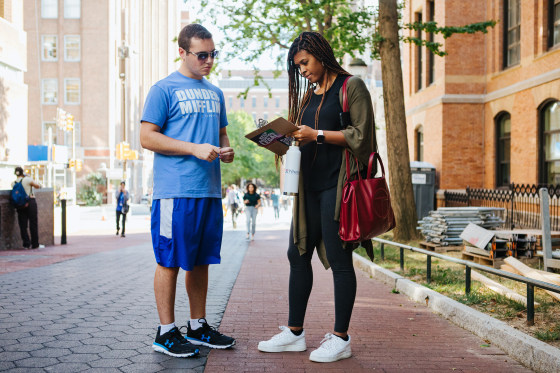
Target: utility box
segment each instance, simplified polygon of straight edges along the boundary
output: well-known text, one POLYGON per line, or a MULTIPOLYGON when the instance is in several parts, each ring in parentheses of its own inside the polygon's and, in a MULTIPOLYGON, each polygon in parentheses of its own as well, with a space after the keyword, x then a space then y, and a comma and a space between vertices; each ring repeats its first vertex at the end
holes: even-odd
POLYGON ((427 162, 412 161, 410 163, 412 178, 413 189, 417 213, 418 221, 429 214, 429 212, 435 209, 436 170, 434 166, 427 162))

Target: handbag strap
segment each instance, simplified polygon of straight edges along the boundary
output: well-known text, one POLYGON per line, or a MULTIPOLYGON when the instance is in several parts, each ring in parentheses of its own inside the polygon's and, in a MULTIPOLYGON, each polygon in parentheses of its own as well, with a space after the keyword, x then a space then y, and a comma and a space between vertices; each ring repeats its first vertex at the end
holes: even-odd
POLYGON ((347 89, 347 84, 348 80, 352 77, 351 75, 345 78, 342 88, 343 100, 343 108, 342 106, 343 112, 348 112, 349 110, 348 98, 347 89))
POLYGON ((371 175, 372 167, 373 169, 373 163, 375 159, 376 163, 378 161, 381 167, 382 173, 382 177, 385 178, 385 173, 384 166, 380 157, 379 153, 375 152, 374 152, 370 154, 368 165, 367 176, 368 179, 373 177, 375 175, 371 175))

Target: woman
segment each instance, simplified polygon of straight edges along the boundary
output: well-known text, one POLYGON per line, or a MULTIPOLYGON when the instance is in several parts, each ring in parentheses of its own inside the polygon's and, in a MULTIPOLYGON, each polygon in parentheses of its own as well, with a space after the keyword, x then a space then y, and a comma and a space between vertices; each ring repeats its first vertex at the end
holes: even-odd
MULTIPOLYGON (((290 266, 289 291, 289 315, 288 326, 280 326, 282 332, 258 345, 259 350, 266 352, 301 351, 306 350, 305 333, 303 327, 306 309, 313 282, 311 260, 315 247, 325 268, 331 267, 333 272, 335 299, 335 317, 334 332, 326 334, 320 347, 310 354, 310 360, 318 362, 331 362, 351 357, 350 337, 347 333, 356 293, 356 279, 352 258, 352 250, 358 245, 342 242, 338 234, 341 193, 346 178, 345 149, 358 159, 361 172, 366 168, 370 153, 376 148, 373 111, 371 97, 363 81, 357 77, 350 77, 347 82, 347 90, 351 122, 346 128, 342 126, 340 118, 343 100, 342 88, 344 81, 351 75, 339 65, 329 44, 320 34, 313 32, 304 32, 292 43, 288 55, 289 95, 289 120, 297 125, 297 129, 292 135, 300 142, 301 158, 299 193, 294 202, 293 217, 289 240, 288 255, 290 266)), ((351 176, 355 176, 358 171, 356 161, 352 161, 351 176)))
POLYGON ((246 188, 246 192, 243 197, 243 200, 246 207, 245 212, 246 216, 247 228, 247 240, 251 235, 251 240, 255 240, 254 239, 256 224, 257 211, 261 205, 261 199, 260 194, 256 193, 257 189, 256 185, 252 183, 249 183, 246 188))
POLYGON ((22 167, 16 167, 14 172, 16 176, 16 181, 12 184, 12 188, 17 183, 21 183, 25 192, 28 197, 27 203, 23 206, 17 208, 18 222, 20 229, 20 233, 24 249, 32 248, 33 249, 44 248, 44 245, 39 245, 38 216, 38 208, 33 189, 40 189, 41 185, 25 174, 22 167), (31 240, 28 234, 28 224, 31 237, 31 240))

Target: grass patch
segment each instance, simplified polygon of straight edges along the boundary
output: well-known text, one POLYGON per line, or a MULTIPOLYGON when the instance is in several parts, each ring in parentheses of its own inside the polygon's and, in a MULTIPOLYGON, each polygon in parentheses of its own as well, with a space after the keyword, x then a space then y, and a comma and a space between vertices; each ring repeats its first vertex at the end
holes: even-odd
MULTIPOLYGON (((388 269, 455 300, 503 321, 522 331, 554 346, 560 348, 560 305, 541 289, 535 289, 535 301, 541 304, 535 308, 535 326, 526 326, 526 309, 525 305, 494 292, 476 281, 472 280, 470 293, 465 295, 465 267, 448 261, 432 257, 431 274, 431 282, 427 283, 427 256, 404 249, 404 272, 400 268, 400 248, 392 246, 384 245, 384 260, 381 260, 380 243, 374 242, 374 262, 384 268, 388 269)), ((483 274, 522 295, 526 296, 526 284, 506 279, 487 273, 483 274)), ((360 247, 356 250, 357 254, 367 258, 366 250, 360 247)), ((450 252, 445 255, 461 259, 461 252, 450 252)), ((404 244, 419 247, 419 241, 404 242, 404 244)), ((390 233, 380 237, 389 240, 393 240, 390 233)), ((393 288, 392 293, 398 292, 393 288)))

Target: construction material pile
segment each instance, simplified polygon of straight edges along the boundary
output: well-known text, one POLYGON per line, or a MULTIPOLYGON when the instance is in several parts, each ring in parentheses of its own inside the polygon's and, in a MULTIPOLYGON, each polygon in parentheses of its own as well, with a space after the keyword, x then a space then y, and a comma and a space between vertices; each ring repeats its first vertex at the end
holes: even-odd
POLYGON ((494 229, 504 224, 504 221, 497 215, 504 212, 505 208, 479 207, 443 207, 431 212, 419 222, 419 229, 424 237, 426 242, 431 242, 443 246, 448 246, 463 245, 463 239, 459 236, 470 222, 487 229, 494 229))

